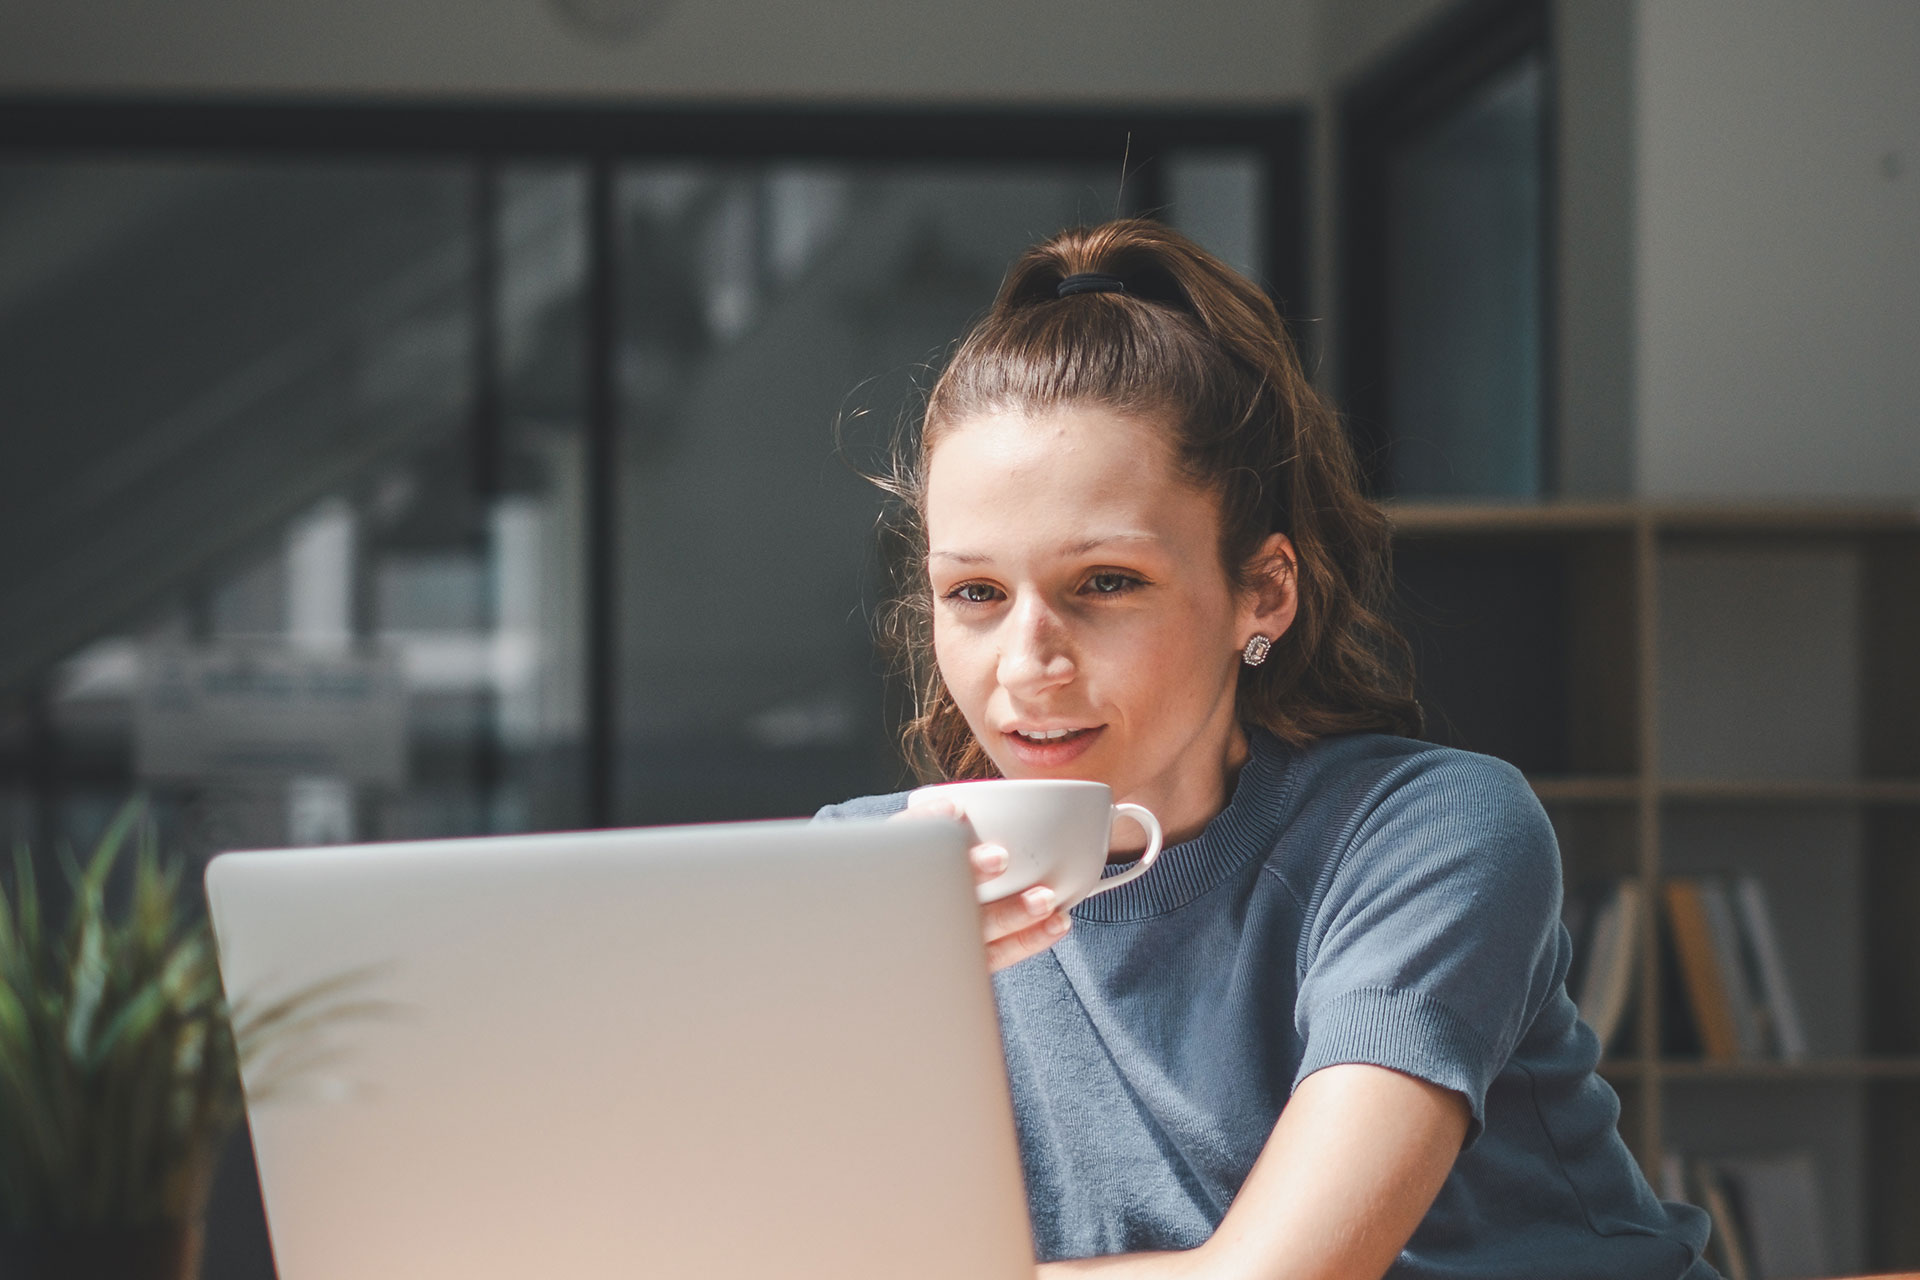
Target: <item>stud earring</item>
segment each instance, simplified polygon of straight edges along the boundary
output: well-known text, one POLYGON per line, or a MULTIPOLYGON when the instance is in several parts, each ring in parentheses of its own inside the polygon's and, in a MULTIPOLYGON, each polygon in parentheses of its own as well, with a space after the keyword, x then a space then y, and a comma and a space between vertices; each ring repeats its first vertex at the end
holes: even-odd
POLYGON ((1241 655, 1243 663, 1250 667, 1257 667, 1265 661, 1271 648, 1271 639, 1261 635, 1254 635, 1247 643, 1241 655))

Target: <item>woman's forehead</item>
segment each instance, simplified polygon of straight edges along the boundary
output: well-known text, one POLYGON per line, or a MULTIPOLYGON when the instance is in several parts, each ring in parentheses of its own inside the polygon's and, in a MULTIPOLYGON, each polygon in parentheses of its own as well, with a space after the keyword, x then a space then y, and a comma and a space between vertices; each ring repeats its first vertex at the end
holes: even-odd
POLYGON ((957 423, 941 435, 928 460, 925 513, 931 550, 954 558, 985 553, 986 543, 1080 548, 1093 541, 1180 544, 1195 538, 1209 542, 1218 534, 1218 507, 1211 495, 1194 488, 1177 468, 1168 432, 1154 423, 1096 408, 1069 407, 1041 414, 1007 413, 983 415, 957 423))
POLYGON ((1150 485, 1178 480, 1170 430, 1154 421, 1096 406, 1069 405, 1032 413, 1015 410, 979 414, 948 425, 933 446, 928 461, 929 487, 945 476, 971 480, 988 475, 1022 478, 1032 475, 1055 476, 1065 483, 1125 472, 1150 485))
MULTIPOLYGON (((1122 530, 1113 532, 1100 532, 1072 539, 1044 548, 1060 559, 1078 559, 1110 553, 1123 558, 1131 554, 1153 553, 1167 550, 1167 539, 1158 533, 1122 530)), ((970 549, 963 545, 930 547, 929 559, 937 563, 965 568, 990 563, 994 558, 991 551, 970 549)))

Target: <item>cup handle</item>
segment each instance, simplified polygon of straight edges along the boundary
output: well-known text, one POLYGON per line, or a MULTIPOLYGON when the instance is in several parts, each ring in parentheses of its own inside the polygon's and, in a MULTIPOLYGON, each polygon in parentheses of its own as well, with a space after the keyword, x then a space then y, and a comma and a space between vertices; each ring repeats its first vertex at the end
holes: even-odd
POLYGON ((1134 803, 1119 803, 1112 807, 1112 821, 1124 816, 1133 818, 1148 834, 1148 845, 1135 866, 1122 874, 1098 881, 1086 896, 1090 897, 1117 887, 1137 878, 1148 870, 1160 853, 1163 837, 1162 829, 1155 815, 1145 807, 1134 803))

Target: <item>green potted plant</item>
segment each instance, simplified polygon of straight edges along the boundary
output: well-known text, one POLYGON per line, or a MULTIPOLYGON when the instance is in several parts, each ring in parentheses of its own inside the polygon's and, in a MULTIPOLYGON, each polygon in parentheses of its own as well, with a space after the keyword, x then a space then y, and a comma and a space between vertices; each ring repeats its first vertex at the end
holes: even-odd
POLYGON ((243 1113, 239 1063, 342 1010, 318 1007, 345 983, 323 983, 256 1010, 229 1009, 221 988, 210 927, 198 900, 183 897, 181 864, 163 862, 142 803, 123 807, 85 864, 65 858, 69 894, 63 922, 54 924, 26 849, 15 850, 12 893, 0 885, 0 1275, 10 1280, 190 1280, 198 1274, 205 1206, 219 1152, 243 1113), (109 881, 129 838, 137 846, 123 911, 110 909, 109 881))

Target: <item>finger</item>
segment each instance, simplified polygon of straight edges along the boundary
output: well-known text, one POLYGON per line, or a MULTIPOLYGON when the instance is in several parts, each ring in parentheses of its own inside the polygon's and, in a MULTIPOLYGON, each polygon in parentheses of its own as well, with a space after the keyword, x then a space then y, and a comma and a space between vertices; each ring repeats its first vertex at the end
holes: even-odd
POLYGON ((1046 885, 1036 885, 1022 892, 984 904, 982 910, 984 934, 988 942, 1021 932, 1051 914, 1058 905, 1057 895, 1046 885))
POLYGON ((929 797, 922 799, 910 797, 906 807, 890 816, 890 820, 906 818, 960 818, 961 812, 953 802, 942 797, 929 797))
POLYGON ((990 971, 996 971, 1005 968, 1049 948, 1065 936, 1071 925, 1070 915, 1065 910, 1052 913, 1046 918, 1020 931, 989 942, 986 948, 990 971))
POLYGON ((974 845, 970 852, 976 884, 984 883, 1003 873, 1010 863, 1010 856, 1004 847, 993 844, 974 845))

